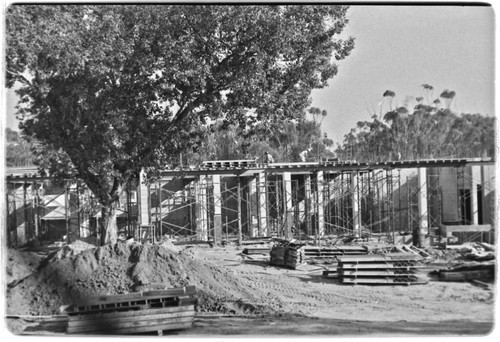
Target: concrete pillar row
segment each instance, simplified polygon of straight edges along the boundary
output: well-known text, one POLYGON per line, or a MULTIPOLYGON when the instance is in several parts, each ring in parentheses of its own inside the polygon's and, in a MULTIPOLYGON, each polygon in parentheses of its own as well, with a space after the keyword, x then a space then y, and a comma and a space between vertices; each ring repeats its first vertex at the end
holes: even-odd
POLYGON ((214 243, 218 243, 221 242, 222 236, 222 211, 221 186, 220 175, 213 175, 212 178, 213 193, 214 201, 214 243))
POLYGON ((206 187, 207 185, 206 176, 200 176, 196 182, 196 189, 197 187, 196 196, 196 236, 197 240, 202 241, 208 241, 208 237, 207 214, 208 213, 207 206, 207 191, 206 187))
POLYGON ((472 220, 471 225, 479 225, 478 197, 478 186, 482 183, 481 166, 477 165, 473 165, 471 168, 471 209, 472 213, 471 214, 472 220))
POLYGON ((149 226, 150 222, 150 217, 149 213, 150 209, 149 196, 149 187, 146 183, 145 185, 146 177, 145 173, 142 169, 139 176, 139 190, 138 188, 139 196, 139 211, 140 209, 139 217, 139 224, 142 226, 149 226))
POLYGON ((258 186, 256 177, 248 178, 249 186, 249 205, 247 206, 248 210, 248 219, 249 233, 250 237, 258 237, 259 233, 258 211, 259 211, 258 204, 258 186))
POLYGON ((325 232, 324 211, 324 184, 323 186, 324 179, 324 175, 323 171, 318 171, 317 174, 317 201, 318 227, 317 236, 320 237, 324 236, 325 232))
POLYGON ((311 222, 312 209, 311 188, 311 175, 306 173, 305 178, 305 215, 306 233, 308 236, 312 235, 311 222))
POLYGON ((428 212, 427 189, 427 168, 418 168, 417 172, 418 188, 418 213, 419 219, 418 230, 418 234, 414 234, 414 239, 413 244, 419 247, 424 247, 425 241, 425 237, 428 233, 428 212), (415 237, 417 237, 416 242, 415 237))
POLYGON ((286 239, 292 239, 292 227, 294 223, 293 220, 293 214, 292 193, 291 172, 283 172, 283 181, 284 185, 283 189, 284 189, 283 197, 285 212, 285 230, 284 234, 286 239))
POLYGON ((267 223, 267 196, 266 177, 265 173, 257 173, 257 187, 258 205, 257 203, 258 209, 258 230, 259 236, 267 236, 269 235, 267 223))
POLYGON ((359 237, 361 236, 361 217, 359 207, 359 184, 360 180, 359 173, 355 171, 351 173, 351 181, 350 188, 352 199, 352 208, 353 226, 353 230, 354 236, 359 237))

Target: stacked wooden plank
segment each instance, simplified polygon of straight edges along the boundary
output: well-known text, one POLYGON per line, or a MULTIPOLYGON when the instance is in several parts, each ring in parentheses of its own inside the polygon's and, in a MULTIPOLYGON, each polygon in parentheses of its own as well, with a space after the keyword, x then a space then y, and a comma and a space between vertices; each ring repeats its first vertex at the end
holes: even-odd
POLYGON ((196 289, 193 285, 186 287, 152 291, 148 291, 119 295, 92 297, 84 303, 70 306, 66 310, 68 317, 68 323, 67 332, 71 334, 104 334, 119 335, 150 332, 156 332, 160 333, 165 330, 185 329, 192 326, 197 301, 196 296, 196 289))
POLYGON ((344 284, 378 284, 403 285, 422 284, 427 282, 419 278, 418 269, 423 267, 419 263, 421 257, 414 254, 404 253, 390 253, 381 255, 368 255, 346 256, 338 257, 338 272, 340 282, 344 284))
POLYGON ((452 267, 446 269, 442 269, 437 272, 438 277, 440 281, 469 281, 476 280, 493 281, 495 278, 495 267, 496 265, 494 261, 486 261, 488 262, 476 263, 470 263, 462 264, 452 267))
POLYGON ((338 256, 347 255, 364 255, 368 253, 368 249, 363 246, 346 246, 324 247, 320 247, 306 246, 305 249, 305 254, 306 258, 333 258, 338 256))
POLYGON ((289 267, 294 269, 301 265, 305 262, 305 250, 304 246, 275 246, 271 249, 270 256, 270 265, 289 267))
POLYGON ((204 161, 203 163, 203 167, 212 169, 215 168, 241 168, 256 167, 256 164, 257 165, 255 160, 219 160, 217 161, 204 161))
POLYGON ((247 247, 243 249, 242 253, 247 255, 262 254, 267 254, 270 252, 270 248, 266 246, 257 247, 253 246, 255 247, 247 247))

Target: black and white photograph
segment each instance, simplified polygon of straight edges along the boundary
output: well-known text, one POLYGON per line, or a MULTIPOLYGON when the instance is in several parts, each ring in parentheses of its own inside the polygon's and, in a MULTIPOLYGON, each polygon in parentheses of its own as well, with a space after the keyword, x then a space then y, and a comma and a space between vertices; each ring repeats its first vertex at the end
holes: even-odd
POLYGON ((496 333, 496 252, 499 198, 496 161, 499 145, 495 107, 495 7, 487 2, 354 2, 310 1, 233 2, 225 1, 76 2, 6 1, 2 9, 3 76, 0 171, 4 180, 0 185, 2 272, 2 336, 18 339, 111 337, 227 340, 237 338, 418 338, 439 337, 493 340, 496 333))

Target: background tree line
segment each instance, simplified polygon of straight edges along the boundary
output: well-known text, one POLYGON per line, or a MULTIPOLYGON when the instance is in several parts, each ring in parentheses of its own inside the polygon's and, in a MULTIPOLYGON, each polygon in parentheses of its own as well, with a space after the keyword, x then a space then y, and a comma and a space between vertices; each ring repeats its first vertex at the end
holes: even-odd
MULTIPOLYGON (((306 161, 316 161, 326 158, 338 157, 343 160, 355 160, 363 162, 440 158, 494 158, 494 117, 484 116, 480 114, 456 114, 449 109, 455 95, 453 91, 443 91, 440 96, 442 100, 436 99, 430 102, 422 97, 415 97, 416 104, 410 113, 408 109, 411 103, 389 110, 383 115, 374 114, 371 121, 361 121, 345 136, 342 144, 333 151, 333 142, 321 129, 321 124, 327 115, 327 111, 312 107, 298 119, 273 126, 258 124, 251 127, 234 124, 224 127, 224 122, 216 122, 212 125, 201 128, 206 139, 196 147, 179 156, 184 165, 199 165, 203 160, 262 159, 265 151, 270 152, 277 162, 297 162, 302 151, 311 148, 306 161)), ((7 128, 6 133, 6 165, 11 167, 32 166, 42 157, 35 150, 35 146, 18 132, 7 128)), ((383 94, 391 107, 395 92, 387 91, 383 94)), ((423 85, 426 90, 433 86, 423 85)))
POLYGON ((322 158, 331 158, 335 156, 332 150, 333 142, 321 129, 321 124, 328 112, 312 106, 307 112, 303 112, 297 119, 271 125, 260 123, 251 126, 247 125, 242 126, 234 125, 224 128, 222 123, 217 123, 210 127, 210 131, 206 136, 205 142, 195 151, 191 151, 186 154, 185 163, 191 165, 197 165, 206 160, 256 159, 262 162, 265 151, 269 152, 276 162, 296 162, 300 160, 300 153, 308 149, 306 161, 316 161, 322 158))
POLYGON ((433 87, 427 84, 423 85, 425 96, 414 98, 415 104, 412 108, 412 101, 408 98, 406 104, 392 109, 392 103, 395 93, 389 90, 384 93, 384 97, 389 103, 389 110, 383 115, 374 114, 371 121, 359 121, 344 138, 343 143, 335 150, 341 159, 352 159, 359 162, 443 158, 494 158, 494 134, 495 118, 478 114, 458 114, 451 111, 450 107, 455 95, 454 91, 445 90, 435 100, 431 96, 433 87))

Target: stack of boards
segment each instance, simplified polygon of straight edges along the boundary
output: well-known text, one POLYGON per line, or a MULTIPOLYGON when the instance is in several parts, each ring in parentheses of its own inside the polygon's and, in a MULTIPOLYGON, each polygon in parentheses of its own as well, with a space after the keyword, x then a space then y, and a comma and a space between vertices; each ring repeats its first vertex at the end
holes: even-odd
POLYGON ((120 335, 150 332, 157 332, 161 335, 163 331, 191 328, 193 321, 197 302, 195 286, 184 286, 186 287, 162 290, 148 291, 117 295, 92 297, 83 304, 69 306, 66 310, 68 317, 68 325, 67 330, 68 334, 120 335))
POLYGON ((305 247, 305 253, 306 257, 314 259, 323 258, 336 258, 337 256, 348 255, 363 255, 368 253, 368 249, 364 246, 357 246, 346 246, 324 247, 317 247, 309 246, 305 247))
POLYGON ((270 255, 270 263, 271 265, 288 267, 294 269, 301 265, 305 263, 306 259, 305 252, 305 247, 302 245, 290 245, 286 246, 275 246, 271 248, 270 255))
POLYGON ((406 253, 390 253, 381 255, 372 255, 342 256, 338 257, 338 266, 337 270, 340 283, 347 284, 378 284, 403 285, 424 284, 428 282, 422 279, 418 274, 419 268, 422 268, 419 262, 422 258, 414 254, 406 253))

